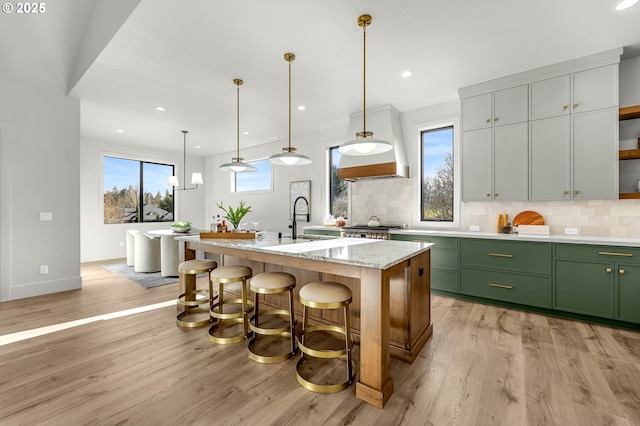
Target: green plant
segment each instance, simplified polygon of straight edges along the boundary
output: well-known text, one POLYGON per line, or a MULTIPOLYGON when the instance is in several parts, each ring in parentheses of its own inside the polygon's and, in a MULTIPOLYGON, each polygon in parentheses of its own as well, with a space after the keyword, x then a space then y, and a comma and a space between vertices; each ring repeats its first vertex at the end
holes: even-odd
POLYGON ((180 228, 189 228, 191 227, 191 223, 187 221, 176 221, 175 223, 174 221, 173 227, 180 228))
POLYGON ((229 205, 226 209, 222 202, 215 204, 227 215, 223 216, 237 229, 242 219, 245 215, 251 211, 251 206, 245 206, 244 201, 240 201, 239 206, 235 209, 229 205))

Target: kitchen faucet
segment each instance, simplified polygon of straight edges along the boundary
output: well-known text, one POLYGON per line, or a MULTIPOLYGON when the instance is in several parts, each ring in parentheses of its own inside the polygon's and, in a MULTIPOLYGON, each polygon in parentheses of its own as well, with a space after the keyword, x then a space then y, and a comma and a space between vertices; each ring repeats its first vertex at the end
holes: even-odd
POLYGON ((304 200, 305 204, 306 202, 307 210, 306 219, 308 223, 310 220, 309 203, 307 199, 303 196, 298 196, 295 200, 293 204, 293 215, 292 224, 288 227, 292 229, 292 239, 297 239, 297 230, 296 215, 297 217, 296 208, 297 204, 300 199, 304 200))

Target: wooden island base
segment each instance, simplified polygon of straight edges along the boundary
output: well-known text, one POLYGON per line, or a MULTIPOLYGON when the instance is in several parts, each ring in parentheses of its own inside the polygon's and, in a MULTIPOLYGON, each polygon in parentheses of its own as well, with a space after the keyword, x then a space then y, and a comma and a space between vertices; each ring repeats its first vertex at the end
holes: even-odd
MULTIPOLYGON (((219 265, 243 264, 252 268, 254 275, 264 272, 283 271, 295 276, 297 284, 294 294, 295 312, 301 319, 302 307, 298 300, 298 290, 307 283, 315 281, 337 281, 349 287, 354 295, 351 310, 351 329, 354 339, 360 346, 359 374, 356 389, 357 397, 375 406, 382 408, 393 393, 393 381, 389 374, 389 360, 390 356, 409 363, 413 362, 432 334, 432 327, 430 311, 430 250, 424 251, 387 269, 381 269, 274 254, 206 244, 202 242, 187 241, 183 253, 186 260, 194 258, 196 250, 213 254, 219 265)), ((341 312, 334 310, 313 310, 310 321, 326 324, 342 324, 341 312)), ((288 308, 288 298, 283 295, 260 295, 260 302, 275 308, 288 308)), ((195 282, 181 276, 180 288, 193 286, 195 282)))

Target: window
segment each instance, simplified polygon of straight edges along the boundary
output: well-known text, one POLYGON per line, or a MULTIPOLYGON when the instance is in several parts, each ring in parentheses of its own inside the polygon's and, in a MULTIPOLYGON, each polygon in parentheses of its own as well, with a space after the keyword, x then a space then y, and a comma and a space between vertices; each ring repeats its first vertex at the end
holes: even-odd
POLYGON ((235 181, 233 192, 264 191, 268 191, 272 190, 272 164, 266 159, 262 160, 250 161, 246 162, 253 165, 258 169, 254 172, 246 172, 234 173, 235 181))
POLYGON ((174 175, 174 166, 170 165, 136 160, 104 156, 103 167, 103 173, 104 191, 103 195, 104 205, 104 224, 147 222, 173 222, 174 202, 173 189, 169 190, 167 182, 168 177, 174 175))
POLYGON ((453 126, 447 126, 421 131, 421 221, 442 222, 453 222, 454 218, 454 158, 453 154, 454 138, 453 126))
POLYGON ((341 156, 337 146, 329 149, 329 213, 335 217, 341 216, 347 219, 348 215, 348 208, 349 186, 347 181, 338 179, 338 172, 341 156))

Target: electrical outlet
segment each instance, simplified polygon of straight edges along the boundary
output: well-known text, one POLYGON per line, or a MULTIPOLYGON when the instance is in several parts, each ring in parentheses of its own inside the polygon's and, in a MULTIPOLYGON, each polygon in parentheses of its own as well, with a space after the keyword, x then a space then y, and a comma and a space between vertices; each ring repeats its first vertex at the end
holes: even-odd
POLYGON ((471 225, 470 227, 470 231, 479 231, 480 229, 481 228, 477 225, 471 225))
POLYGON ((578 233, 578 229, 576 228, 565 228, 564 231, 565 235, 577 235, 578 233))
POLYGON ((40 274, 47 274, 49 273, 48 269, 48 265, 41 265, 40 268, 40 274))
POLYGON ((40 212, 40 221, 52 221, 52 212, 40 212))

